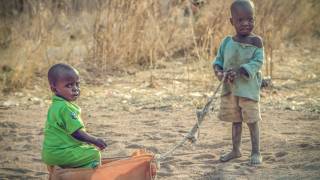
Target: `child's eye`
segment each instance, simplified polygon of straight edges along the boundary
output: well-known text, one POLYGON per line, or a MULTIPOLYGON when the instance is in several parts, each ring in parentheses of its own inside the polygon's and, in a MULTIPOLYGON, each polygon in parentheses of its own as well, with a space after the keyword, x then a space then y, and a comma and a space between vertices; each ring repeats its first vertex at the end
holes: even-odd
POLYGON ((76 84, 74 83, 70 83, 66 85, 67 88, 71 88, 76 84))

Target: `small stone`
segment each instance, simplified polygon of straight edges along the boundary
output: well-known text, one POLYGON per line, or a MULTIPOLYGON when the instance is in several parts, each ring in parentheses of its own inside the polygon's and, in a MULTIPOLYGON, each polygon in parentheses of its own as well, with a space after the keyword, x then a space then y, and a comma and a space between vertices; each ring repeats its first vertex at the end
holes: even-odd
POLYGON ((189 96, 198 97, 202 97, 203 95, 201 93, 197 92, 188 93, 191 95, 189 96))
POLYGON ((313 73, 309 74, 307 76, 308 79, 316 79, 317 77, 317 75, 313 73))
POLYGON ((23 97, 25 95, 21 92, 16 92, 14 95, 18 97, 23 97))
POLYGON ((131 113, 135 113, 136 111, 137 110, 133 107, 129 106, 123 106, 123 110, 127 111, 131 113))
POLYGON ((286 106, 285 109, 288 110, 292 110, 292 111, 296 110, 296 107, 294 106, 286 106))
POLYGON ((110 77, 109 79, 108 77, 107 82, 111 84, 113 81, 110 77))
POLYGON ((30 97, 28 100, 32 102, 36 105, 37 105, 41 104, 42 100, 40 98, 34 97, 30 97))
POLYGON ((19 103, 12 100, 8 100, 2 103, 4 104, 2 106, 9 108, 10 107, 19 106, 19 103))

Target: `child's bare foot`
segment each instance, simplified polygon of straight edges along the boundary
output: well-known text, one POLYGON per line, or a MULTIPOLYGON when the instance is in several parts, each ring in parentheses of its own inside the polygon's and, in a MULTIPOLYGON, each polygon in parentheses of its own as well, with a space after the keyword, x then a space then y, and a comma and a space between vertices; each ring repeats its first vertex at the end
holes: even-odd
POLYGON ((220 161, 222 162, 226 162, 232 159, 238 158, 241 157, 241 153, 240 152, 232 151, 229 153, 225 154, 220 157, 220 161))
POLYGON ((251 165, 257 165, 262 163, 262 157, 260 153, 255 153, 251 155, 250 161, 251 165))

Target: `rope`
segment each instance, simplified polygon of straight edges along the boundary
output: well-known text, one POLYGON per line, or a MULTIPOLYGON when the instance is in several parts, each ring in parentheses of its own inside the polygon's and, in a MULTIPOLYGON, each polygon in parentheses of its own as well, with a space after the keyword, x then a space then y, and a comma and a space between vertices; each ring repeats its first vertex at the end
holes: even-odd
POLYGON ((155 157, 156 162, 158 167, 160 167, 160 163, 164 160, 169 156, 173 154, 173 152, 181 146, 188 140, 192 142, 193 143, 196 141, 195 134, 198 130, 205 117, 209 111, 210 109, 210 107, 214 100, 216 95, 224 81, 225 77, 225 75, 222 80, 220 82, 213 94, 209 99, 206 104, 201 111, 197 111, 196 116, 197 114, 197 121, 196 123, 184 138, 178 143, 168 151, 162 154, 156 154, 155 157))

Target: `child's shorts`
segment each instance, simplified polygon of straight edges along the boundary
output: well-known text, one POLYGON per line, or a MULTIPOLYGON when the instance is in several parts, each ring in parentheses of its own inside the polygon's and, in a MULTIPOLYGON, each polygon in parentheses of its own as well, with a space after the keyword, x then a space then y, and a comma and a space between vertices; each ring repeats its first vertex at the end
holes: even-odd
POLYGON ((238 122, 253 123, 261 120, 260 109, 260 107, 259 102, 246 98, 235 96, 231 94, 226 95, 221 97, 220 111, 218 115, 218 118, 223 121, 232 122, 238 122))

